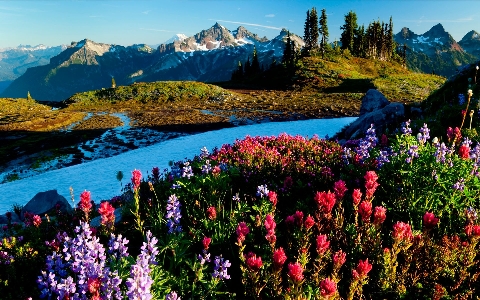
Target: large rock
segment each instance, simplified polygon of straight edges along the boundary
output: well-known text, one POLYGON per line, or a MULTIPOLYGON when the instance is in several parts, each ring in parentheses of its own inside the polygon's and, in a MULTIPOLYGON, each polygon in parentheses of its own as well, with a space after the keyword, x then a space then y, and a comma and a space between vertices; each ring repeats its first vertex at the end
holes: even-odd
POLYGON ((375 89, 369 89, 363 98, 360 110, 360 115, 361 115, 381 109, 388 105, 390 103, 382 93, 375 89))
POLYGON ((398 125, 405 120, 405 108, 403 104, 395 102, 391 103, 379 92, 376 90, 369 90, 366 95, 362 100, 361 113, 358 119, 351 123, 348 128, 345 129, 343 138, 346 139, 339 142, 351 139, 357 139, 364 136, 368 128, 373 124, 376 132, 377 136, 381 135, 390 124, 398 125))
POLYGON ((51 191, 41 192, 37 194, 23 207, 21 215, 23 219, 25 212, 29 212, 38 215, 42 216, 46 213, 54 209, 58 203, 62 212, 71 212, 72 208, 69 202, 62 195, 58 194, 57 190, 49 190, 51 191))

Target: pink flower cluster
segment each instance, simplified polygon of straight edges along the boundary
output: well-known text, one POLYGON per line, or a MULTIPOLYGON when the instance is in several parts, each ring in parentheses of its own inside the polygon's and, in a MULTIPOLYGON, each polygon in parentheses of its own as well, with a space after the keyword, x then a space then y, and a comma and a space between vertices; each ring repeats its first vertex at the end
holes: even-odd
POLYGON ((85 191, 81 193, 80 197, 80 201, 78 205, 78 208, 84 212, 86 216, 88 216, 91 210, 92 206, 91 196, 90 191, 85 191))
POLYGON ((280 249, 275 250, 273 254, 273 258, 274 266, 276 270, 280 270, 287 259, 287 257, 282 247, 278 248, 280 249))
POLYGON ((295 283, 300 283, 304 278, 303 272, 303 268, 301 264, 297 262, 295 263, 289 263, 288 266, 289 271, 288 272, 288 277, 295 283))
POLYGON ((336 201, 336 197, 335 194, 334 194, 329 191, 330 192, 317 192, 314 198, 315 202, 316 202, 318 207, 322 213, 326 214, 330 214, 334 206, 336 201))
POLYGON ((254 272, 258 272, 262 266, 263 265, 261 257, 252 252, 249 252, 245 257, 246 263, 249 270, 254 272))
POLYGON ((100 213, 101 217, 101 224, 108 227, 112 227, 114 225, 115 221, 115 216, 114 212, 115 210, 111 203, 107 201, 105 201, 101 203, 99 208, 98 211, 100 213))
POLYGON ((329 249, 330 245, 330 241, 329 241, 327 236, 325 235, 321 234, 317 236, 316 243, 316 250, 319 256, 322 256, 329 249))
POLYGON ((404 240, 409 241, 413 239, 413 236, 410 225, 406 223, 402 222, 397 222, 393 227, 393 236, 394 240, 398 241, 402 241, 404 240))
POLYGON ((368 274, 371 270, 372 269, 372 265, 368 262, 368 258, 364 260, 365 261, 360 260, 356 268, 352 271, 352 275, 355 280, 360 280, 366 278, 368 274))
POLYGON ((240 222, 237 227, 236 232, 237 236, 237 240, 240 244, 244 242, 242 241, 245 241, 246 236, 249 232, 249 229, 245 222, 240 222))
POLYGON ((265 219, 264 225, 267 232, 266 236, 265 237, 270 244, 273 245, 275 244, 276 240, 275 230, 276 224, 273 218, 270 214, 268 214, 265 219))
POLYGON ((372 197, 376 190, 379 185, 377 182, 378 178, 378 177, 375 171, 367 171, 366 175, 364 177, 366 181, 365 184, 366 192, 365 197, 367 200, 371 200, 372 197))
POLYGON ((132 173, 131 181, 133 186, 134 191, 137 191, 140 186, 142 177, 142 173, 138 170, 135 169, 132 173))
POLYGON ((429 212, 426 212, 423 217, 423 223, 424 227, 428 230, 433 228, 438 224, 439 220, 440 219, 436 218, 434 214, 429 212))

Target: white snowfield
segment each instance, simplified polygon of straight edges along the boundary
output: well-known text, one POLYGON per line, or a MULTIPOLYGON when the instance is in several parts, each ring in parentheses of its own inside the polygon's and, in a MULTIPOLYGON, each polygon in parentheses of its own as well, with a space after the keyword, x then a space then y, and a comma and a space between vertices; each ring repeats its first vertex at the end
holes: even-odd
POLYGON ((150 174, 153 167, 159 167, 161 171, 168 167, 169 160, 175 161, 192 158, 200 153, 200 149, 205 146, 210 152, 214 147, 220 147, 224 144, 231 144, 237 139, 241 139, 248 135, 253 136, 270 136, 285 133, 292 135, 301 135, 309 138, 317 135, 321 138, 327 136, 332 136, 339 130, 356 119, 354 116, 345 118, 325 119, 285 122, 275 122, 235 127, 180 137, 162 142, 154 145, 134 150, 112 157, 99 159, 81 164, 47 172, 39 175, 3 184, 0 184, 0 214, 10 210, 14 204, 24 205, 39 192, 55 189, 68 200, 70 200, 70 187, 74 188, 75 206, 82 191, 87 190, 91 192, 92 200, 98 202, 105 199, 109 199, 121 193, 121 187, 130 181, 131 173, 134 169, 140 170, 145 178, 150 174), (123 172, 124 177, 121 183, 116 179, 116 175, 119 171, 123 172))

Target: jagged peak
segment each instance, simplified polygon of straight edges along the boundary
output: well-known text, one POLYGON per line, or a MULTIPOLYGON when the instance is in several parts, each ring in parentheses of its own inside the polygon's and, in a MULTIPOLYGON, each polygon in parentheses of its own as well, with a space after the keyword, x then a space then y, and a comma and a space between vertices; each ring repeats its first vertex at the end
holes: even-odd
POLYGON ((429 30, 422 35, 425 37, 433 37, 448 36, 446 35, 450 36, 451 35, 447 32, 445 30, 442 24, 440 23, 438 23, 438 24, 434 26, 429 30))
POLYGON ((474 30, 472 30, 466 34, 461 40, 461 42, 465 42, 473 40, 480 40, 480 34, 474 30))

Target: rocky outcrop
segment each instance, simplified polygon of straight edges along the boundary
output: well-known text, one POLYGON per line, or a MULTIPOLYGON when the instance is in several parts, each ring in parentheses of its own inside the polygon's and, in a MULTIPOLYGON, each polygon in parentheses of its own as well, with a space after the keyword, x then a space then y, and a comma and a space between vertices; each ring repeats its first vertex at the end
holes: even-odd
POLYGON ((389 102, 379 90, 371 89, 367 91, 367 92, 362 101, 359 118, 356 120, 345 129, 343 133, 343 141, 351 139, 357 139, 364 136, 368 128, 373 124, 377 134, 377 136, 383 133, 388 126, 392 124, 397 124, 405 119, 405 109, 403 103, 389 102))
POLYGON ((45 192, 41 192, 35 195, 23 208, 21 214, 22 219, 26 211, 38 215, 42 216, 46 213, 55 209, 58 204, 60 211, 67 213, 72 211, 72 208, 69 202, 62 195, 58 194, 57 190, 50 190, 45 192))

